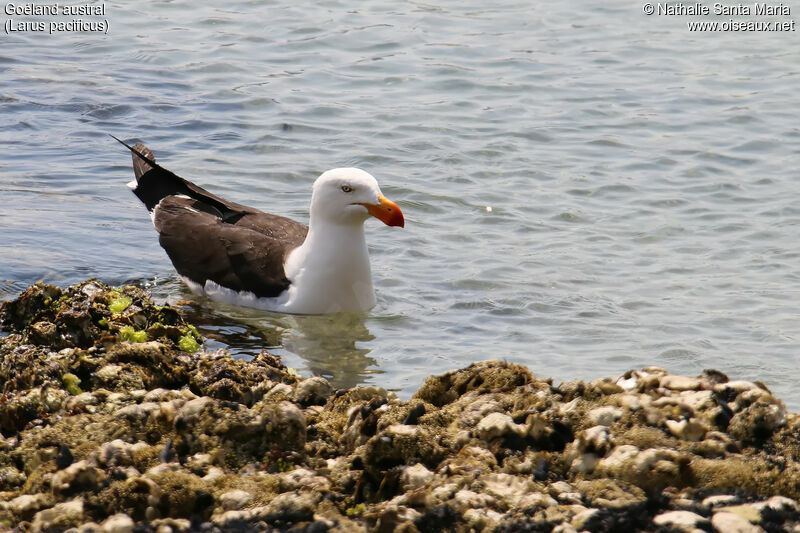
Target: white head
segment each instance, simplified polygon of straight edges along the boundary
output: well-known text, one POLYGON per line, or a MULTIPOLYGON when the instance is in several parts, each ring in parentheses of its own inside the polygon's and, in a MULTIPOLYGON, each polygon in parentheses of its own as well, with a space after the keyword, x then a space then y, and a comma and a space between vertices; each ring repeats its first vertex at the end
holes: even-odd
POLYGON ((313 184, 310 214, 312 226, 318 219, 324 223, 353 224, 360 225, 372 215, 390 226, 404 226, 404 219, 401 211, 397 205, 383 196, 376 180, 372 175, 358 168, 338 168, 324 172, 313 184))

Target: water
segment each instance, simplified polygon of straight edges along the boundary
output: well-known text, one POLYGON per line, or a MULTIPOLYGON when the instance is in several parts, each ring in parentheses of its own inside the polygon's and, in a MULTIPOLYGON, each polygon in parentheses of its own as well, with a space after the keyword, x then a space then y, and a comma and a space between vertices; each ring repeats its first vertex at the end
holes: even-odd
POLYGON ((411 394, 426 376, 491 357, 525 364, 540 376, 589 379, 651 364, 692 375, 712 366, 736 378, 762 380, 794 409, 800 408, 800 391, 795 387, 800 346, 797 175, 800 134, 794 110, 800 108, 800 74, 796 33, 688 32, 687 17, 644 16, 641 5, 611 0, 600 6, 586 2, 371 2, 367 4, 234 1, 221 8, 180 1, 106 4, 109 33, 15 34, 0 36, 0 299, 10 298, 37 279, 63 285, 94 276, 106 282, 146 285, 162 301, 190 300, 185 309, 215 347, 226 346, 243 355, 271 346, 301 372, 329 375, 340 385, 371 383, 411 394), (107 133, 148 143, 164 166, 233 200, 306 221, 310 187, 319 172, 338 166, 359 166, 371 172, 407 215, 404 231, 371 221, 367 230, 379 303, 367 316, 289 317, 221 306, 193 297, 178 281, 143 208, 123 184, 131 179, 130 157, 107 133))

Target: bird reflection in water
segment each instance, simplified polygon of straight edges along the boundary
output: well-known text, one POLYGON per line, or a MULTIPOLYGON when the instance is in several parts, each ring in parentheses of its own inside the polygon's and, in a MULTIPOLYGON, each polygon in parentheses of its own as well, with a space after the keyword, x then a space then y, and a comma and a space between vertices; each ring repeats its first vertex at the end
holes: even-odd
POLYGON ((377 368, 377 361, 369 355, 371 348, 359 347, 358 343, 370 341, 375 338, 369 331, 365 323, 366 315, 362 313, 336 313, 327 315, 307 316, 288 316, 280 317, 281 321, 291 322, 293 326, 285 331, 282 341, 284 349, 302 358, 311 374, 327 377, 335 388, 349 388, 369 381, 369 375, 383 372, 377 368))
POLYGON ((227 348, 235 358, 241 356, 253 357, 264 349, 281 356, 285 365, 297 368, 301 374, 323 376, 336 388, 347 388, 371 382, 370 375, 383 372, 377 368, 377 361, 369 355, 371 349, 358 345, 375 339, 366 326, 367 315, 363 313, 344 312, 325 315, 283 315, 240 307, 208 302, 193 295, 190 303, 181 300, 179 307, 185 319, 196 327, 206 339, 206 345, 208 349, 227 348))

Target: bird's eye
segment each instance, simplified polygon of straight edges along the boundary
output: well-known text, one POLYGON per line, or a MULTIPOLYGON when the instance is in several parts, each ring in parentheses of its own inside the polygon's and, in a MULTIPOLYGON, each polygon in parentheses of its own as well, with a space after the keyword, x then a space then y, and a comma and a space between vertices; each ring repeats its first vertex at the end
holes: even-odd
POLYGON ((347 185, 342 185, 341 188, 342 191, 346 193, 350 193, 353 190, 351 186, 347 185))

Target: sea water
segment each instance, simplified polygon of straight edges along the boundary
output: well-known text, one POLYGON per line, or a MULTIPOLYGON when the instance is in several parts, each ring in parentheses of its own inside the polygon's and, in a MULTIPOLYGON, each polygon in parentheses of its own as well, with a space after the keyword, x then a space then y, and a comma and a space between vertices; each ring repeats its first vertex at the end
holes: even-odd
MULTIPOLYGON (((736 379, 761 380, 794 409, 800 408, 798 377, 800 338, 800 276, 798 182, 800 79, 796 33, 789 31, 689 31, 691 22, 729 23, 727 17, 647 14, 649 4, 625 2, 339 2, 236 1, 221 3, 180 1, 88 2, 85 16, 4 14, 0 55, 0 299, 10 299, 35 280, 64 285, 94 276, 107 283, 147 286, 159 301, 181 303, 213 347, 226 347, 243 357, 269 347, 302 373, 327 375, 339 386, 373 383, 409 396, 427 376, 491 357, 526 365, 538 376, 590 379, 652 364, 692 376, 713 367, 736 379), (159 242, 145 209, 124 185, 132 178, 130 155, 107 134, 145 142, 166 167, 229 199, 307 222, 311 183, 324 169, 356 165, 377 176, 385 195, 398 203, 406 216, 406 229, 390 228, 373 219, 366 226, 379 305, 365 315, 293 317, 223 306, 193 296, 181 284, 159 242), (70 24, 83 31, 14 31, 13 22, 70 24)), ((737 17, 736 21, 790 23, 798 13, 787 15, 737 17)))

